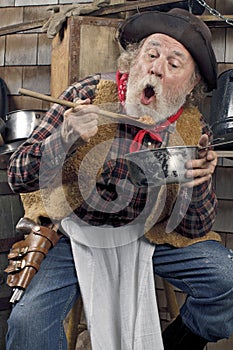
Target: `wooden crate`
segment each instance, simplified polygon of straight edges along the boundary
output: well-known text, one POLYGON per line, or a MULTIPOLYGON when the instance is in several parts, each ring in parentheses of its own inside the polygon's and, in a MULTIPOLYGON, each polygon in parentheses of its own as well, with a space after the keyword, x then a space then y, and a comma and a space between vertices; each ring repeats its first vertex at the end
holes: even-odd
POLYGON ((64 33, 57 35, 53 40, 52 46, 51 67, 51 96, 57 96, 69 85, 74 82, 91 74, 102 72, 111 72, 116 70, 116 60, 119 55, 120 51, 119 45, 116 39, 117 29, 121 21, 120 19, 99 17, 87 17, 73 16, 68 19, 66 28, 64 29, 64 33))

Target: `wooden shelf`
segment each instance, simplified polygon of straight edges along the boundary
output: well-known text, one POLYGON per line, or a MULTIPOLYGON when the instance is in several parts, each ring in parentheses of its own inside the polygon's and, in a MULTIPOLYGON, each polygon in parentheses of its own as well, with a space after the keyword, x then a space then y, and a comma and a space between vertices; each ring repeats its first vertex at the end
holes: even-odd
POLYGON ((227 158, 233 158, 233 150, 216 150, 216 152, 218 156, 218 157, 227 158))
MULTIPOLYGON (((226 27, 231 27, 231 25, 227 23, 223 20, 215 16, 211 15, 202 15, 200 16, 196 16, 198 17, 204 21, 208 26, 212 26, 219 27, 217 26, 226 27)), ((233 15, 223 15, 227 18, 233 21, 233 15)))

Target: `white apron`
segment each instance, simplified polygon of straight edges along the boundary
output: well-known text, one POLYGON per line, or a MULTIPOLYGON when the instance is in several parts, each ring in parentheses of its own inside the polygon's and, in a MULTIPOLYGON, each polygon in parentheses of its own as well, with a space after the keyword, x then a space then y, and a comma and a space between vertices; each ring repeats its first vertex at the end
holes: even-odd
POLYGON ((80 226, 69 218, 64 218, 62 222, 62 226, 71 241, 73 255, 83 301, 86 319, 93 350, 163 350, 159 316, 157 307, 153 272, 152 257, 155 247, 142 237, 143 225, 130 225, 119 228, 107 227, 80 226))

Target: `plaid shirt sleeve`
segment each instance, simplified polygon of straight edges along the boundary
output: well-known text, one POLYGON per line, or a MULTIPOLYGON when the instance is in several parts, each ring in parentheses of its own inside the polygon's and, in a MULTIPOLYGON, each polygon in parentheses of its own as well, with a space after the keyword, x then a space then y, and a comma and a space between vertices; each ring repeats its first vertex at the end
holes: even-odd
MULTIPOLYGON (((176 231, 180 233, 184 236, 191 238, 201 237, 208 233, 211 229, 215 220, 217 211, 217 200, 215 192, 213 186, 211 178, 210 180, 192 189, 191 200, 187 188, 182 190, 180 194, 183 198, 182 203, 179 214, 179 217, 182 218, 180 222, 176 228, 176 231), (185 201, 190 201, 187 210, 187 202, 185 201)), ((201 122, 203 126, 202 133, 208 135, 211 142, 212 139, 212 133, 209 127, 202 118, 201 122)))
MULTIPOLYGON (((11 187, 15 192, 31 192, 37 190, 41 187, 41 179, 45 185, 49 182, 55 174, 56 167, 59 167, 64 160, 66 156, 65 150, 63 148, 60 135, 60 130, 59 126, 63 123, 63 114, 67 108, 57 104, 54 104, 50 110, 45 115, 40 124, 33 132, 29 139, 28 139, 17 149, 15 153, 11 156, 8 169, 8 180, 11 187), (43 166, 41 167, 42 155, 43 157, 43 166), (41 168, 47 170, 43 172, 41 168)), ((61 94, 60 98, 71 101, 78 97, 82 99, 88 98, 92 99, 95 93, 95 89, 100 79, 100 75, 99 74, 85 78, 69 87, 61 94)))
POLYGON ((125 154, 129 152, 129 150, 133 135, 135 135, 138 130, 138 128, 125 124, 119 124, 110 149, 103 165, 103 169, 100 176, 98 177, 94 191, 92 192, 87 201, 84 201, 81 206, 74 211, 73 220, 76 216, 84 222, 96 226, 102 225, 104 224, 117 227, 125 225, 135 221, 136 220, 142 220, 145 222, 146 211, 144 209, 148 200, 146 188, 137 188, 129 181, 128 174, 128 167, 125 158, 125 154))

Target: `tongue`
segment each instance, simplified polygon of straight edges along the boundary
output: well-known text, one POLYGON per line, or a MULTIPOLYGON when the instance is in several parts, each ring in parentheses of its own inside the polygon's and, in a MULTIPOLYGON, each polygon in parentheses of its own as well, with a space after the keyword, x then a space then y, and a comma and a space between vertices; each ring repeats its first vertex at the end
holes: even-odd
POLYGON ((145 96, 144 91, 141 95, 140 100, 141 104, 148 105, 155 99, 155 96, 154 95, 149 98, 145 96))

